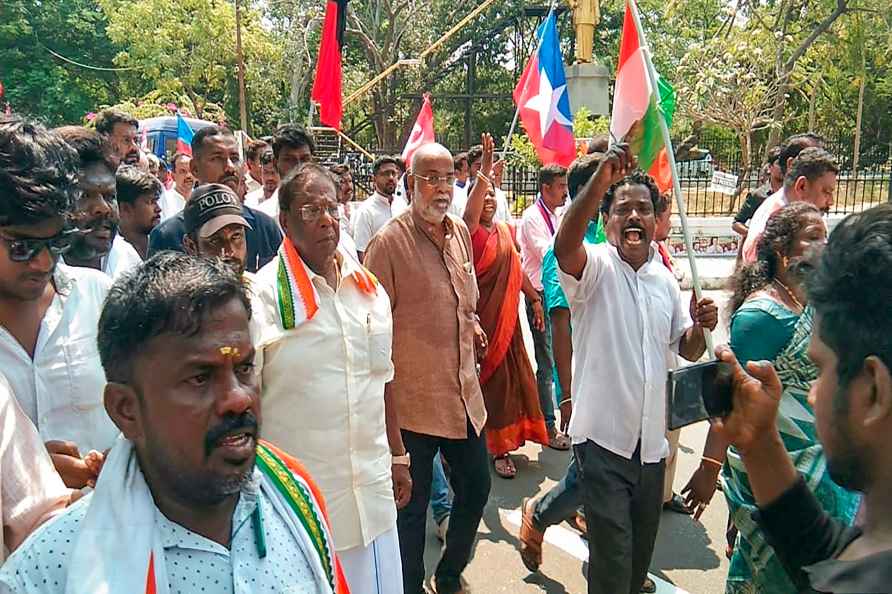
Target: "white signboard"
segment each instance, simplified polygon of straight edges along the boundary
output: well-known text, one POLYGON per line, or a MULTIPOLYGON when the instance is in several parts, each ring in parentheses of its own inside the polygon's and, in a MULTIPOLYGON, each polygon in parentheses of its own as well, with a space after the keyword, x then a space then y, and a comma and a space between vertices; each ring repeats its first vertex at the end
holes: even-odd
POLYGON ((707 191, 721 193, 729 195, 735 195, 739 176, 715 170, 713 173, 711 181, 707 191))

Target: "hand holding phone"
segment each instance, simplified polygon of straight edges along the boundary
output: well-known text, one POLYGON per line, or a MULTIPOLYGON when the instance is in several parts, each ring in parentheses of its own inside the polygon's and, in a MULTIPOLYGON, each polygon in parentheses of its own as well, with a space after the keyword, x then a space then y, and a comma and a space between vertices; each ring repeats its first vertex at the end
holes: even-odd
POLYGON ((667 384, 667 425, 670 431, 707 419, 724 417, 731 413, 733 400, 732 389, 732 366, 725 362, 717 360, 703 362, 670 371, 667 384))

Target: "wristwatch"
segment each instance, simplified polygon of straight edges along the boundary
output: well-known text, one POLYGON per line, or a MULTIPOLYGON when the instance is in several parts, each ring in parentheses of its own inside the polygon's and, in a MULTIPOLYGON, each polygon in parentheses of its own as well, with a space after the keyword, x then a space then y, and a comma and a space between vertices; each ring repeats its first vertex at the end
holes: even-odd
POLYGON ((403 465, 410 468, 411 463, 410 459, 410 455, 407 451, 404 455, 398 455, 400 456, 392 455, 392 465, 403 465))

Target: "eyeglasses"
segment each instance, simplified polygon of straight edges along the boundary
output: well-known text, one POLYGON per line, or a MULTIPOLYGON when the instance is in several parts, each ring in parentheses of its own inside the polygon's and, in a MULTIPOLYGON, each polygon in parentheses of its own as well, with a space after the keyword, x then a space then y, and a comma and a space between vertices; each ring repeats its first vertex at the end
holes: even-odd
POLYGON ((41 253, 44 249, 48 249, 55 260, 69 250, 78 230, 71 229, 49 238, 11 238, 0 235, 0 239, 6 245, 10 260, 17 262, 26 262, 31 260, 41 253))
POLYGON ((336 220, 340 220, 344 213, 343 205, 339 204, 330 204, 323 208, 323 207, 316 205, 306 205, 299 208, 298 211, 301 219, 307 223, 315 223, 321 216, 323 211, 327 212, 330 217, 336 220))
POLYGON ((454 174, 443 176, 436 175, 430 176, 425 176, 415 173, 414 172, 414 177, 421 179, 433 187, 439 187, 442 183, 450 186, 454 185, 456 178, 454 174))

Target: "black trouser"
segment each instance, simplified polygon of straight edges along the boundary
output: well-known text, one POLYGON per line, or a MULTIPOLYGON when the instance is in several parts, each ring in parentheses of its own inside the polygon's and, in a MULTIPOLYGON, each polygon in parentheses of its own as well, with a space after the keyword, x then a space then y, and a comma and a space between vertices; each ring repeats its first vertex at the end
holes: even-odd
POLYGON ((491 483, 487 450, 483 436, 477 436, 472 425, 468 421, 466 439, 448 439, 402 430, 402 437, 406 449, 411 455, 412 496, 407 506, 398 512, 398 526, 403 574, 404 594, 421 594, 425 574, 424 557, 427 509, 430 497, 433 459, 439 449, 451 470, 449 478, 454 495, 443 554, 435 571, 437 584, 457 587, 461 574, 469 562, 478 527, 489 495, 491 483))
POLYGON ((586 515, 589 543, 588 594, 638 594, 645 579, 652 556, 662 508, 665 461, 642 465, 640 461, 640 443, 630 460, 606 450, 590 440, 573 446, 579 467, 581 491, 586 515))

